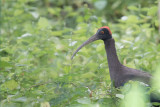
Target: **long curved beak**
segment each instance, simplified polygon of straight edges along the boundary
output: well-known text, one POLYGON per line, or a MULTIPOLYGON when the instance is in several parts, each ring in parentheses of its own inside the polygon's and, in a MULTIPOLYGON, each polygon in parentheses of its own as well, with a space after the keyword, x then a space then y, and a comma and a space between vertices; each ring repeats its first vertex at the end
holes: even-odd
POLYGON ((95 35, 94 35, 91 37, 80 46, 79 46, 75 52, 73 54, 71 58, 72 60, 73 58, 78 51, 83 47, 88 44, 99 39, 96 33, 95 35))

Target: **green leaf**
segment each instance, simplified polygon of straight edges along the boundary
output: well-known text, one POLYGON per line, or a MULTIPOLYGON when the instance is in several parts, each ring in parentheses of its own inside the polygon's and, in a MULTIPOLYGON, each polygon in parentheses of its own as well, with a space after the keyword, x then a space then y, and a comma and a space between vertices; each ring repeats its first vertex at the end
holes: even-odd
POLYGON ((52 31, 52 35, 55 36, 60 36, 64 33, 61 31, 52 31))
POLYGON ((157 26, 159 26, 159 21, 157 20, 155 20, 155 26, 159 27, 157 26))
POLYGON ((40 107, 50 107, 50 106, 49 102, 42 102, 40 107))
POLYGON ((85 97, 83 98, 77 99, 77 102, 83 104, 90 104, 91 102, 91 100, 89 98, 85 97))
POLYGON ((5 61, 0 61, 0 65, 1 69, 3 67, 10 67, 11 65, 11 64, 5 61))
POLYGON ((20 98, 13 99, 13 101, 20 102, 26 102, 27 100, 27 98, 25 97, 18 97, 20 98))
POLYGON ((152 86, 154 86, 154 88, 159 89, 160 89, 160 83, 156 81, 160 81, 159 74, 160 76, 160 63, 157 67, 157 68, 153 75, 154 77, 152 80, 152 86))
POLYGON ((10 90, 13 90, 17 88, 18 87, 18 83, 14 80, 11 80, 6 82, 1 86, 10 90))
POLYGON ((38 22, 38 28, 40 29, 51 28, 51 27, 48 20, 46 18, 42 17, 41 16, 38 22))
POLYGON ((18 11, 18 9, 14 12, 14 16, 17 16, 22 14, 23 12, 24 11, 19 9, 18 11))
POLYGON ((96 75, 92 72, 88 72, 84 74, 83 73, 82 78, 89 78, 96 77, 96 75))
POLYGON ((128 19, 126 21, 126 23, 130 23, 128 24, 134 23, 138 23, 139 21, 138 22, 138 17, 134 15, 132 15, 128 16, 128 19))
POLYGON ((135 6, 129 6, 128 9, 136 11, 139 9, 135 6))
POLYGON ((95 2, 94 5, 98 10, 103 10, 107 4, 107 1, 105 0, 99 0, 95 2))
MULTIPOLYGON (((122 103, 121 107, 125 107, 123 106, 130 107, 146 107, 146 102, 145 98, 146 100, 145 92, 144 88, 141 86, 140 85, 138 82, 132 82, 132 81, 128 84, 130 84, 130 89, 126 89, 128 90, 124 89, 127 87, 123 87, 123 92, 125 93, 125 97, 122 101, 122 103)), ((128 85, 127 83, 126 85, 128 85)))
POLYGON ((148 12, 147 15, 151 16, 155 16, 156 15, 158 11, 158 7, 156 6, 151 7, 149 10, 148 8, 148 12))

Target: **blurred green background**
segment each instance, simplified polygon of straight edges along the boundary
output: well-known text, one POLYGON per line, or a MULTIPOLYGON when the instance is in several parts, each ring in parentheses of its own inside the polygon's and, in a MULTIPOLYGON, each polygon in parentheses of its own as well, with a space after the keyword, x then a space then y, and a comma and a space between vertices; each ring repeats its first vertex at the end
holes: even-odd
MULTIPOLYGON (((70 59, 73 52, 81 44, 95 33, 97 29, 103 26, 109 26, 116 42, 117 53, 122 64, 126 65, 126 66, 142 70, 153 74, 158 65, 160 57, 160 37, 158 33, 158 0, 1 0, 1 13, 0 24, 1 29, 0 46, 1 44, 0 53, 1 58, 0 65, 0 107, 50 107, 63 107, 67 106, 72 107, 116 107, 121 104, 124 107, 122 101, 123 94, 118 91, 111 86, 108 67, 103 41, 97 41, 85 47, 75 56, 73 60, 70 59)), ((146 102, 138 104, 145 107, 146 102)), ((132 100, 132 94, 126 99, 132 100)))

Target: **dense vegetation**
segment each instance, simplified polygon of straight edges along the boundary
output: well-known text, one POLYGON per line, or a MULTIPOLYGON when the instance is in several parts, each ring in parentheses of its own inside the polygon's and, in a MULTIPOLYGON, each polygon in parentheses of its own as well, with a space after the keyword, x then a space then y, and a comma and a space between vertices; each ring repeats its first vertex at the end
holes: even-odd
POLYGON ((115 107, 119 106, 134 107, 143 107, 151 105, 158 105, 158 103, 149 103, 146 92, 150 94, 139 87, 138 83, 132 81, 126 85, 121 89, 114 89, 111 84, 104 45, 102 41, 95 42, 87 46, 80 51, 73 60, 70 59, 73 52, 79 45, 95 33, 97 29, 105 25, 109 26, 113 34, 116 44, 117 51, 120 61, 126 66, 146 71, 155 75, 155 80, 153 80, 153 87, 160 89, 160 80, 158 76, 160 71, 158 67, 160 56, 160 38, 158 32, 158 1, 152 0, 83 0, 1 0, 1 21, 0 54, 1 58, 0 65, 0 107, 45 107, 54 106, 61 107, 67 106, 82 107, 80 106, 91 107, 97 106, 104 107, 115 107), (127 91, 131 88, 130 92, 127 91))

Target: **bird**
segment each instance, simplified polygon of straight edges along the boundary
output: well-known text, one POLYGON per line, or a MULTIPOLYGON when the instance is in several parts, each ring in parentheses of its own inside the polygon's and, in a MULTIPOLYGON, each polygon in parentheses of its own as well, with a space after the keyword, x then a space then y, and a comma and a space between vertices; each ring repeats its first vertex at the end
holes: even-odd
MULTIPOLYGON (((135 81, 139 81, 144 83, 150 85, 150 82, 152 78, 152 75, 146 72, 139 70, 131 68, 128 67, 123 65, 119 60, 117 54, 115 45, 115 41, 113 37, 112 38, 112 33, 109 27, 108 26, 104 26, 100 28, 99 28, 96 33, 92 36, 90 38, 77 48, 77 49, 73 54, 71 58, 72 59, 80 49, 88 44, 97 40, 103 40, 105 47, 105 49, 107 57, 109 70, 111 81, 113 84, 115 88, 121 87, 122 86, 130 80, 135 81)), ((159 101, 160 103, 160 99, 158 100, 153 97, 152 99, 154 103, 154 101, 159 101)))

